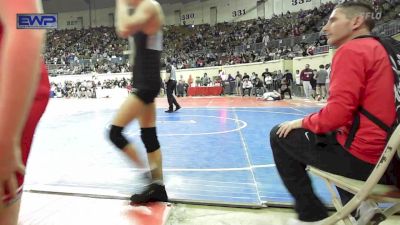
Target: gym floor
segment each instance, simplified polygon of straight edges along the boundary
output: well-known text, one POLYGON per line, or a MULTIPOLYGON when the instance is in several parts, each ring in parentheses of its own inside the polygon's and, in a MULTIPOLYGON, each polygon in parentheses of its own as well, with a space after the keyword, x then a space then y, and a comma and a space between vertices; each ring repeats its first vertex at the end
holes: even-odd
MULTIPOLYGON (((187 97, 178 99, 183 108, 172 114, 163 113, 167 108, 167 98, 157 98, 157 128, 163 154, 165 178, 165 183, 172 205, 156 204, 149 207, 152 217, 138 217, 137 207, 128 206, 126 200, 131 194, 141 189, 143 184, 139 178, 140 171, 122 154, 109 143, 105 135, 107 127, 123 99, 52 99, 38 127, 28 165, 27 176, 20 219, 23 224, 165 224, 220 224, 201 221, 211 215, 223 224, 284 224, 288 217, 294 216, 291 209, 272 208, 262 209, 245 209, 219 208, 219 206, 254 208, 292 206, 292 200, 283 185, 275 168, 269 143, 269 132, 273 126, 284 121, 300 118, 311 112, 318 111, 324 104, 302 99, 285 100, 273 102, 259 101, 252 97, 187 97), (241 219, 254 218, 253 223, 240 223, 241 219), (192 206, 190 203, 210 205, 215 207, 192 206)), ((145 157, 145 150, 140 140, 138 123, 134 120, 125 130, 127 136, 137 147, 142 156, 145 157)), ((330 198, 324 183, 318 179, 313 178, 317 193, 329 205, 330 198)))

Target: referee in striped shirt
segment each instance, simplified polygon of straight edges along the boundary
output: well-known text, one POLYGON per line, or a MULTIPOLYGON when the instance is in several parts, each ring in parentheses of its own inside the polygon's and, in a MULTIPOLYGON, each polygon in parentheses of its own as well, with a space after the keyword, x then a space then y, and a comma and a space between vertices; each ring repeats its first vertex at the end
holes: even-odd
POLYGON ((164 112, 168 113, 171 113, 176 111, 180 109, 181 107, 176 100, 176 99, 173 94, 173 93, 176 88, 177 83, 176 78, 176 68, 174 64, 170 64, 169 67, 170 67, 170 71, 167 70, 167 84, 166 82, 167 87, 166 88, 167 92, 167 96, 169 107, 169 109, 164 112), (175 106, 175 111, 173 108, 174 104, 175 106), (168 73, 169 71, 169 75, 168 73))

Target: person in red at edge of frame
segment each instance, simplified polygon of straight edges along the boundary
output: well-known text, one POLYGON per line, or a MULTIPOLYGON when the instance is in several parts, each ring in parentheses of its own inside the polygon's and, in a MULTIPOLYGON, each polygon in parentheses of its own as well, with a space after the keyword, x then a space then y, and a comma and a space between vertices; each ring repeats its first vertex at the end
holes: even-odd
MULTIPOLYGON (((286 187, 295 200, 295 209, 299 218, 291 220, 288 224, 295 225, 319 225, 323 219, 328 216, 327 208, 315 194, 309 177, 305 169, 308 165, 336 174, 359 180, 367 180, 383 151, 387 140, 386 132, 364 116, 360 114, 360 125, 353 140, 350 145, 346 143, 351 126, 360 106, 389 126, 395 121, 395 109, 393 85, 394 79, 390 61, 387 52, 379 42, 373 38, 360 36, 369 35, 374 26, 374 21, 369 15, 374 12, 370 6, 359 2, 346 2, 336 6, 323 30, 327 35, 329 44, 338 48, 332 61, 330 93, 326 106, 318 112, 297 120, 288 121, 274 127, 270 133, 270 141, 277 169, 286 187)), ((350 193, 338 189, 343 203, 347 203, 352 197, 350 193)), ((384 175, 380 183, 392 184, 396 182, 391 176, 384 175)), ((377 209, 376 204, 366 201, 361 204, 372 209, 377 209)), ((364 218, 361 211, 357 221, 368 221, 365 216, 372 216, 366 212, 364 218)))
POLYGON ((46 107, 49 96, 49 85, 48 76, 45 65, 41 61, 41 51, 44 43, 45 33, 43 30, 22 29, 16 29, 17 20, 17 14, 24 13, 30 14, 35 13, 42 13, 42 5, 40 0, 0 0, 0 225, 16 225, 18 220, 18 216, 20 204, 20 199, 26 162, 32 141, 33 135, 37 124, 46 107))

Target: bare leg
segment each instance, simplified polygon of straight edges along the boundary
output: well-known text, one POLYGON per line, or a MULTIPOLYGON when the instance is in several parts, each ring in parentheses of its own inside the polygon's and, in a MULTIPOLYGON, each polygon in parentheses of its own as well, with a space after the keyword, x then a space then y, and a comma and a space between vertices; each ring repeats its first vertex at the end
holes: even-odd
MULTIPOLYGON (((146 189, 141 193, 132 195, 130 199, 132 204, 147 202, 161 201, 164 202, 168 201, 168 196, 163 183, 162 158, 160 147, 154 151, 147 154, 149 164, 153 181, 152 183, 148 185, 146 189)), ((156 128, 156 116, 155 103, 151 103, 144 106, 142 115, 138 119, 143 132, 144 133, 145 128, 156 128)), ((153 131, 155 130, 151 129, 151 135, 154 135, 153 131)), ((154 136, 151 137, 154 138, 154 136)))
POLYGON ((147 154, 149 163, 150 164, 152 179, 154 180, 158 180, 163 181, 163 177, 162 162, 162 155, 160 149, 157 150, 157 151, 150 153, 147 154))
MULTIPOLYGON (((7 207, 3 208, 0 208, 0 224, 3 225, 17 225, 18 223, 18 217, 20 206, 20 199, 19 199, 11 205, 7 207)), ((3 207, 2 205, 1 207, 3 207)))
MULTIPOLYGON (((129 95, 128 97, 121 106, 112 122, 112 126, 113 125, 121 127, 124 127, 131 122, 136 118, 140 117, 140 116, 143 112, 145 105, 137 96, 133 95, 129 95)), ((138 156, 134 146, 132 144, 128 144, 123 150, 126 155, 138 166, 144 169, 145 165, 138 156)))
MULTIPOLYGON (((149 166, 150 166, 151 173, 153 180, 158 180, 162 181, 163 179, 162 162, 162 156, 161 151, 162 150, 158 149, 155 151, 147 154, 149 166)), ((143 112, 139 118, 140 127, 143 128, 147 128, 156 127, 156 110, 155 103, 150 103, 152 104, 145 105, 143 109, 143 112)))

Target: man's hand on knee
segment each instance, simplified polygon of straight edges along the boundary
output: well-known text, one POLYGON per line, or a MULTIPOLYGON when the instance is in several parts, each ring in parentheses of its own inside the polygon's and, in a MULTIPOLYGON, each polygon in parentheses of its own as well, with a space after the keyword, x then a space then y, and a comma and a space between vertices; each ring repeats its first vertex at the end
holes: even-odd
POLYGON ((302 120, 304 119, 299 119, 295 120, 289 121, 284 122, 279 125, 279 128, 276 134, 277 134, 279 138, 283 138, 282 137, 286 138, 290 131, 294 130, 292 129, 297 129, 302 127, 302 120))

